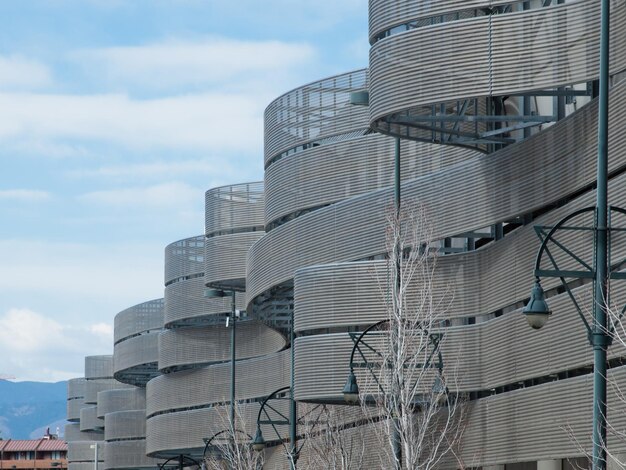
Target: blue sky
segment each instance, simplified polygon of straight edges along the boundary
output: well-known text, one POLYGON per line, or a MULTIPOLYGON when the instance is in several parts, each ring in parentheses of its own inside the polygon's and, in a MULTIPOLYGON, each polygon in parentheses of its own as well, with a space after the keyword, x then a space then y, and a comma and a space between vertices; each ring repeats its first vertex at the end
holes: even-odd
POLYGON ((112 317, 127 307, 163 295, 163 249, 169 242, 203 233, 203 193, 213 186, 262 179, 263 108, 276 96, 307 82, 367 65, 367 0, 241 0, 232 2, 209 0, 9 0, 0 2, 0 218, 0 372, 24 380, 54 381, 82 375, 85 355, 112 353, 112 317))

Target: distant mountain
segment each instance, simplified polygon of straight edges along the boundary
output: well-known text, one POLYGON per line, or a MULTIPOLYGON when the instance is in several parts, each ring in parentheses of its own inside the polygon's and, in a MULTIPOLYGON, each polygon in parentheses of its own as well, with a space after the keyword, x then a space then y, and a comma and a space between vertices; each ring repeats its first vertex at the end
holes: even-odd
POLYGON ((49 425, 51 432, 56 432, 57 425, 63 431, 65 420, 66 414, 66 407, 67 381, 53 383, 37 382, 12 382, 0 379, 0 436, 4 439, 27 439, 40 437, 49 425), (43 432, 36 434, 42 428, 43 432))

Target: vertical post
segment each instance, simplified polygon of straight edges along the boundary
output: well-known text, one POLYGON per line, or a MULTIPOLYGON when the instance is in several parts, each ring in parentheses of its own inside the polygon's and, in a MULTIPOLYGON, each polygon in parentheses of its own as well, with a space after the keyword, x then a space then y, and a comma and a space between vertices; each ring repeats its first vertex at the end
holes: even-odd
POLYGON ((290 436, 291 458, 291 464, 292 470, 296 470, 296 463, 298 458, 297 451, 297 406, 294 395, 295 387, 295 350, 294 346, 295 334, 294 315, 294 311, 292 307, 291 318, 290 338, 291 352, 291 387, 290 392, 291 396, 290 407, 290 436))
POLYGON ((594 292, 592 342, 594 354, 593 447, 593 470, 602 470, 606 468, 606 368, 607 349, 609 341, 607 326, 608 288, 608 235, 607 231, 608 219, 608 121, 609 65, 609 0, 601 0, 600 64, 599 87, 597 182, 596 221, 594 264, 595 279, 594 292))
POLYGON ((401 178, 400 155, 400 138, 396 138, 395 141, 394 169, 394 196, 395 208, 398 213, 395 215, 399 215, 400 206, 401 202, 401 178))
POLYGON ((232 329, 231 330, 231 377, 230 400, 230 423, 233 440, 235 439, 235 395, 236 363, 236 320, 237 322, 236 313, 236 293, 233 289, 232 293, 231 312, 232 329))
MULTIPOLYGON (((400 244, 399 232, 401 229, 400 225, 401 191, 401 152, 400 139, 396 138, 395 146, 394 165, 394 179, 395 201, 396 219, 398 235, 395 250, 395 262, 396 276, 394 288, 393 308, 399 308, 398 304, 400 291, 401 261, 402 256, 400 244)), ((399 430, 400 417, 396 415, 392 417, 392 445, 397 469, 402 469, 402 457, 401 438, 399 430)), ((396 381, 398 376, 397 371, 390 371, 393 375, 391 382, 393 388, 390 392, 392 395, 392 406, 398 411, 398 401, 400 390, 395 389, 399 385, 396 381)), ((392 340, 392 345, 394 357, 397 357, 397 342, 400 326, 397 321, 394 327, 398 329, 397 337, 392 340)), ((397 360, 394 366, 397 367, 397 360)))
POLYGON ((96 441, 94 444, 94 470, 98 470, 98 457, 99 459, 98 452, 98 444, 96 441))

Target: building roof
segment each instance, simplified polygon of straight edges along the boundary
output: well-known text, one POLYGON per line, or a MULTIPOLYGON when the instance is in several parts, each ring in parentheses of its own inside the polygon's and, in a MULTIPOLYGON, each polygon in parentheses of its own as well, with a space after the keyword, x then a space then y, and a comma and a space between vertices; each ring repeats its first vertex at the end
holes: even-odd
POLYGON ((58 439, 41 439, 41 443, 37 449, 39 451, 67 451, 68 447, 66 441, 58 439))
POLYGON ((39 444, 40 440, 8 440, 5 446, 4 450, 5 452, 26 451, 32 451, 36 450, 39 444))
POLYGON ((40 438, 42 439, 28 440, 17 440, 9 439, 0 441, 0 450, 5 452, 40 451, 67 451, 67 444, 64 440, 56 439, 52 439, 40 438))

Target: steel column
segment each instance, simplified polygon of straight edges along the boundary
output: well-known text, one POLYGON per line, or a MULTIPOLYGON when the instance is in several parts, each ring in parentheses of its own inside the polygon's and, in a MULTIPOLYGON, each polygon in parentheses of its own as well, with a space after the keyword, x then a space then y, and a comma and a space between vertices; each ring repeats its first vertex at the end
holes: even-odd
MULTIPOLYGON (((400 212, 401 204, 401 152, 400 139, 396 137, 394 163, 395 195, 396 224, 398 224, 397 231, 401 230, 400 212)), ((399 431, 399 417, 395 415, 392 419, 392 446, 397 469, 401 470, 402 466, 402 448, 401 437, 399 431)), ((395 260, 396 278, 394 288, 394 295, 392 301, 392 305, 394 309, 399 308, 400 283, 402 254, 400 244, 399 233, 395 248, 395 260)), ((393 390, 391 390, 393 404, 397 404, 399 389, 393 390)), ((397 343, 392 339, 393 356, 397 358, 397 343)), ((392 387, 396 388, 397 384, 396 379, 398 375, 395 371, 391 371, 396 377, 391 378, 392 387)), ((397 333, 395 340, 399 339, 397 333)), ((398 329, 400 325, 395 325, 398 329)))
POLYGON ((606 381, 606 362, 609 339, 607 324, 608 292, 608 189, 608 120, 609 68, 609 28, 610 6, 609 0, 602 0, 601 7, 600 73, 599 79, 597 180, 596 221, 594 260, 595 283, 594 290, 592 344, 594 352, 594 395, 593 418, 593 470, 602 470, 606 468, 606 381))
POLYGON ((232 294, 231 317, 232 324, 231 335, 231 377, 230 400, 230 425, 233 432, 233 439, 234 441, 235 419, 235 392, 236 384, 235 386, 236 374, 236 320, 237 322, 236 313, 236 293, 233 289, 232 294))
POLYGON ((292 469, 295 470, 298 457, 297 444, 297 406, 295 398, 295 353, 294 342, 295 338, 294 315, 294 310, 292 307, 291 312, 290 345, 291 345, 291 390, 290 413, 290 437, 291 463, 292 469))

